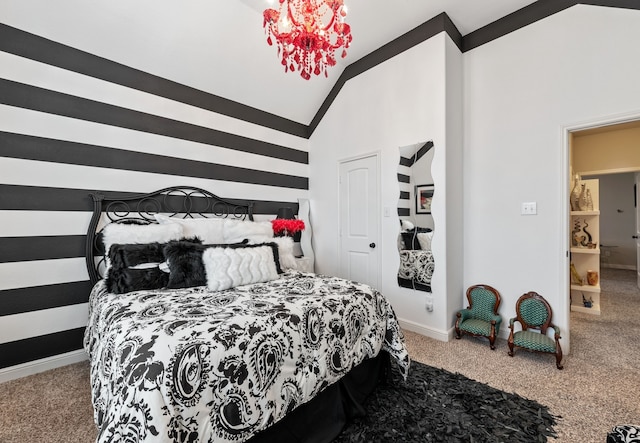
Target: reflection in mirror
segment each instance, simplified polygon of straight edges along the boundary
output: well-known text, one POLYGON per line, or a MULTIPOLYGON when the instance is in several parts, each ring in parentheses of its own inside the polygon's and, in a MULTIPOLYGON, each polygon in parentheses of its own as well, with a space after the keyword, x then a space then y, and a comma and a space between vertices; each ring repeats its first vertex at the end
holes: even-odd
POLYGON ((400 222, 400 232, 397 241, 400 258, 400 268, 398 272, 398 282, 400 286, 423 291, 431 292, 431 281, 434 269, 434 262, 431 247, 434 225, 431 209, 431 202, 435 188, 431 172, 434 149, 433 141, 428 141, 400 148, 400 161, 397 174, 400 188, 400 193, 398 205, 398 214, 400 222))

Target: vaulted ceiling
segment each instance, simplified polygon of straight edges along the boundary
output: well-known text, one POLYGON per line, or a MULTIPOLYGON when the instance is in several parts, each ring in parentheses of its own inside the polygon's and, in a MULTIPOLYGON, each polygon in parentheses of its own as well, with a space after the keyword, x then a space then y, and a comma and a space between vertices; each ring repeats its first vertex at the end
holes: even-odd
POLYGON ((321 76, 304 81, 297 73, 285 73, 274 47, 267 44, 262 24, 262 11, 270 5, 270 0, 3 0, 0 4, 0 22, 164 78, 304 124, 309 124, 345 68, 378 48, 443 12, 449 16, 463 36, 534 2, 530 0, 344 0, 348 7, 347 23, 352 27, 353 42, 345 59, 340 59, 337 66, 330 68, 328 78, 321 76))

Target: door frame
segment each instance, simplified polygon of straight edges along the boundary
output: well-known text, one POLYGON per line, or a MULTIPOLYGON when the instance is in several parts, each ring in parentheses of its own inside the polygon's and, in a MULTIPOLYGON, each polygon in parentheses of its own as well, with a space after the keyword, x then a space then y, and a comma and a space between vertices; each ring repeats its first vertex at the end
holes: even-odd
MULTIPOLYGON (((376 176, 376 188, 377 198, 375 204, 379 220, 377 224, 377 230, 376 234, 377 238, 376 244, 379 249, 379 258, 377 262, 376 283, 376 288, 380 289, 381 282, 382 260, 384 252, 382 244, 382 230, 381 205, 382 201, 381 188, 381 151, 378 150, 370 152, 344 158, 338 159, 336 166, 338 181, 340 177, 341 166, 346 163, 371 157, 375 157, 377 173, 376 176)), ((338 183, 336 199, 339 211, 338 216, 338 236, 337 263, 342 267, 342 243, 341 222, 342 218, 340 201, 341 197, 340 190, 340 183, 338 183)))
POLYGON ((567 351, 567 355, 570 351, 570 284, 569 280, 570 250, 570 188, 570 147, 571 133, 589 129, 631 122, 640 120, 640 110, 629 113, 605 116, 563 126, 562 131, 562 175, 560 184, 561 206, 561 223, 560 230, 563 240, 559 252, 563 258, 559 284, 559 294, 565 294, 564 298, 565 302, 560 304, 558 316, 562 318, 566 327, 566 334, 563 338, 565 342, 563 346, 567 351))

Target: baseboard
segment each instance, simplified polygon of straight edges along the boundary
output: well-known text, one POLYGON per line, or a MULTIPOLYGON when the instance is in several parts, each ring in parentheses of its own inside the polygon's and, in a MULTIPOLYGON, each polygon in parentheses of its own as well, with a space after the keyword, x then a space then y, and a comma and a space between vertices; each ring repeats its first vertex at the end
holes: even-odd
POLYGON ((83 361, 89 358, 83 349, 78 350, 22 364, 2 369, 0 369, 0 383, 24 377, 56 368, 83 361))
POLYGON ((631 270, 635 271, 637 266, 633 265, 611 264, 606 264, 604 263, 600 265, 602 268, 619 269, 627 270, 631 270))
POLYGON ((443 331, 430 328, 426 327, 425 326, 411 321, 399 319, 398 321, 402 329, 417 333, 421 335, 425 336, 441 341, 447 342, 451 340, 453 336, 453 327, 448 331, 443 331))

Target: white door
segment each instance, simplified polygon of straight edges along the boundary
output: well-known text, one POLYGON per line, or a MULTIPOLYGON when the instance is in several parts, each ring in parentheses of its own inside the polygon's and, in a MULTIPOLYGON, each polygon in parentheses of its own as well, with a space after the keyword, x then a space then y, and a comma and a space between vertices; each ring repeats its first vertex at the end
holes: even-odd
POLYGON ((368 284, 376 288, 379 287, 380 262, 379 233, 379 196, 378 173, 378 154, 357 159, 346 161, 340 163, 340 265, 341 275, 348 279, 368 284))
POLYGON ((640 173, 635 173, 635 194, 636 222, 636 226, 635 233, 634 237, 636 242, 636 250, 637 262, 636 266, 637 276, 637 284, 640 289, 640 173))

